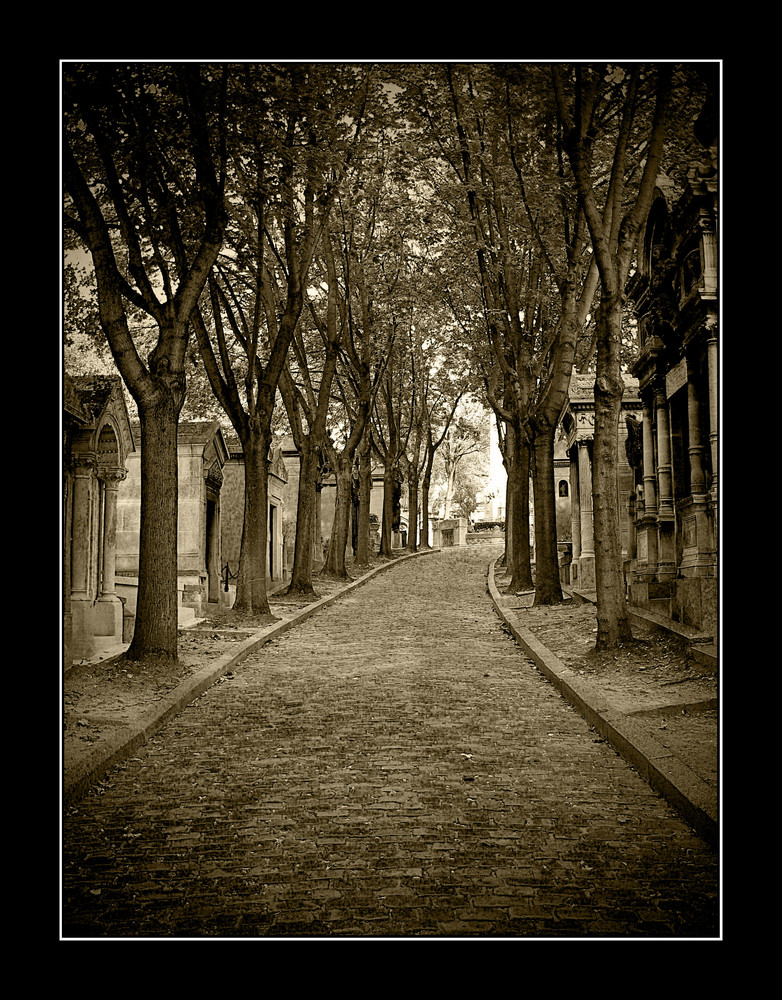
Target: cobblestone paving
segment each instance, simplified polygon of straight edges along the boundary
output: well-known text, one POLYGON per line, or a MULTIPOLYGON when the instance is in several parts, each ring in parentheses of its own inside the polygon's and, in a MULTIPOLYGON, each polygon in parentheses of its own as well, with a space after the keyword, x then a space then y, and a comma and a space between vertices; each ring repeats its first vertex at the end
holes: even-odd
POLYGON ((63 819, 62 937, 413 937, 717 937, 719 933, 719 859, 551 687, 502 627, 485 591, 485 569, 493 553, 483 546, 421 557, 394 568, 260 650, 196 701, 63 819))

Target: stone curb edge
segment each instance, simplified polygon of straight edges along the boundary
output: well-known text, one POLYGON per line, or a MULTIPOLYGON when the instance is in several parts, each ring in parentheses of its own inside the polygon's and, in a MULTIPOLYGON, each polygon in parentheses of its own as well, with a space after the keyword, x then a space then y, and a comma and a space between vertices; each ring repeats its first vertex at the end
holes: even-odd
POLYGON ((64 809, 73 806, 114 766, 123 762, 189 704, 201 695, 233 666, 239 663, 255 650, 363 585, 376 576, 409 559, 432 554, 441 550, 435 548, 402 555, 390 562, 375 567, 362 576, 331 594, 305 607, 291 617, 262 629, 213 663, 204 667, 178 685, 173 692, 143 716, 138 723, 108 737, 77 765, 65 770, 62 793, 64 809))
POLYGON ((719 841, 719 830, 717 793, 667 749, 640 730, 627 716, 611 707, 594 687, 570 670, 525 628, 513 612, 502 607, 499 592, 493 577, 497 559, 488 565, 487 576, 488 590, 497 613, 507 626, 520 646, 533 660, 541 672, 596 731, 658 792, 675 808, 710 846, 716 847, 719 841))

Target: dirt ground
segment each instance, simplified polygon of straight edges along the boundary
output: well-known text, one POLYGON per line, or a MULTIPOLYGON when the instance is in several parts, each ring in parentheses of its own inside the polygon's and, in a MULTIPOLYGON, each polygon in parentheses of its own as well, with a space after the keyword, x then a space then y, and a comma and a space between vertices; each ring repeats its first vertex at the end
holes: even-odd
MULTIPOLYGON (((597 628, 594 606, 569 602, 555 607, 522 608, 516 595, 503 595, 503 603, 561 662, 598 687, 611 704, 645 727, 653 738, 676 753, 706 781, 716 787, 718 772, 718 675, 693 661, 689 646, 675 637, 668 638, 636 629, 637 641, 613 653, 597 653, 594 648, 597 628)), ((179 662, 147 665, 143 671, 123 655, 113 660, 74 666, 66 673, 63 688, 64 726, 64 759, 69 766, 90 753, 102 739, 131 724, 188 677, 251 636, 261 627, 290 617, 312 601, 275 595, 269 599, 273 617, 247 618, 228 610, 210 612, 209 617, 179 632, 179 662)), ((327 597, 345 583, 318 577, 316 583, 318 598, 327 597)), ((506 582, 500 574, 495 580, 501 593, 506 582)), ((352 577, 361 573, 349 566, 352 577)))

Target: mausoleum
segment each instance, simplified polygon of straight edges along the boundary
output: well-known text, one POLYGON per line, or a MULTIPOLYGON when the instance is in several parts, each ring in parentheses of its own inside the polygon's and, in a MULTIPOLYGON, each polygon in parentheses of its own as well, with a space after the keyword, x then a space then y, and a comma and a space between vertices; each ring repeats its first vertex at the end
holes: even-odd
POLYGON ((135 458, 134 440, 119 376, 69 376, 66 372, 63 385, 63 473, 63 558, 64 668, 76 661, 90 658, 123 642, 123 607, 115 587, 116 537, 119 487, 127 475, 127 467, 135 458))
POLYGON ((628 566, 630 604, 670 616, 674 620, 705 631, 714 631, 717 619, 718 449, 718 354, 717 173, 715 140, 704 133, 704 156, 690 170, 684 192, 675 192, 667 178, 662 178, 646 223, 638 269, 627 289, 638 318, 639 356, 633 370, 639 382, 642 405, 642 428, 632 514, 637 536, 636 550, 628 566))
MULTIPOLYGON (((210 603, 216 606, 226 600, 220 585, 222 563, 221 544, 221 494, 223 483, 223 469, 228 459, 228 450, 218 421, 180 422, 178 429, 178 529, 177 536, 179 621, 183 622, 206 613, 210 603)), ((141 496, 141 447, 128 460, 128 475, 119 493, 117 532, 117 591, 125 600, 128 613, 135 613, 138 585, 141 496)), ((140 429, 136 428, 133 433, 140 441, 140 429)))
POLYGON ((463 517, 437 519, 433 525, 433 544, 435 548, 443 548, 466 545, 467 543, 468 520, 463 517))
MULTIPOLYGON (((235 593, 235 586, 230 582, 238 573, 244 518, 245 490, 245 465, 243 448, 237 436, 230 434, 227 438, 228 458, 223 470, 223 485, 221 497, 222 582, 221 589, 225 591, 225 572, 227 568, 229 593, 235 593)), ((269 454, 270 466, 267 481, 268 502, 267 523, 267 586, 285 580, 283 521, 288 514, 286 495, 288 474, 281 444, 275 444, 269 454)))
MULTIPOLYGON (((595 592, 596 585, 592 485, 592 463, 595 426, 594 375, 574 374, 571 379, 568 397, 561 414, 559 424, 564 435, 565 451, 569 461, 569 474, 558 476, 555 491, 557 495, 565 488, 571 495, 571 525, 572 555, 569 584, 578 591, 595 592)), ((640 416, 641 410, 637 379, 624 375, 625 386, 618 429, 619 448, 617 478, 617 501, 619 505, 622 552, 625 560, 631 546, 631 520, 628 510, 628 501, 633 491, 633 472, 626 455, 627 417, 640 416)))

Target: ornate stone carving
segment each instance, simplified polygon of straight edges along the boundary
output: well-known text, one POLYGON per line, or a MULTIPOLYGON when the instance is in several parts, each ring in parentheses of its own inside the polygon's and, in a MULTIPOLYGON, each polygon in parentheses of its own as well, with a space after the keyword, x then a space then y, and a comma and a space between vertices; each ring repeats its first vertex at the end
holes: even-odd
POLYGON ((223 480, 223 474, 218 461, 215 461, 207 471, 205 477, 207 485, 216 492, 219 492, 222 486, 223 480))
POLYGON ((127 477, 127 472, 124 468, 114 467, 98 467, 97 472, 98 477, 110 488, 117 488, 120 482, 124 481, 127 477))

